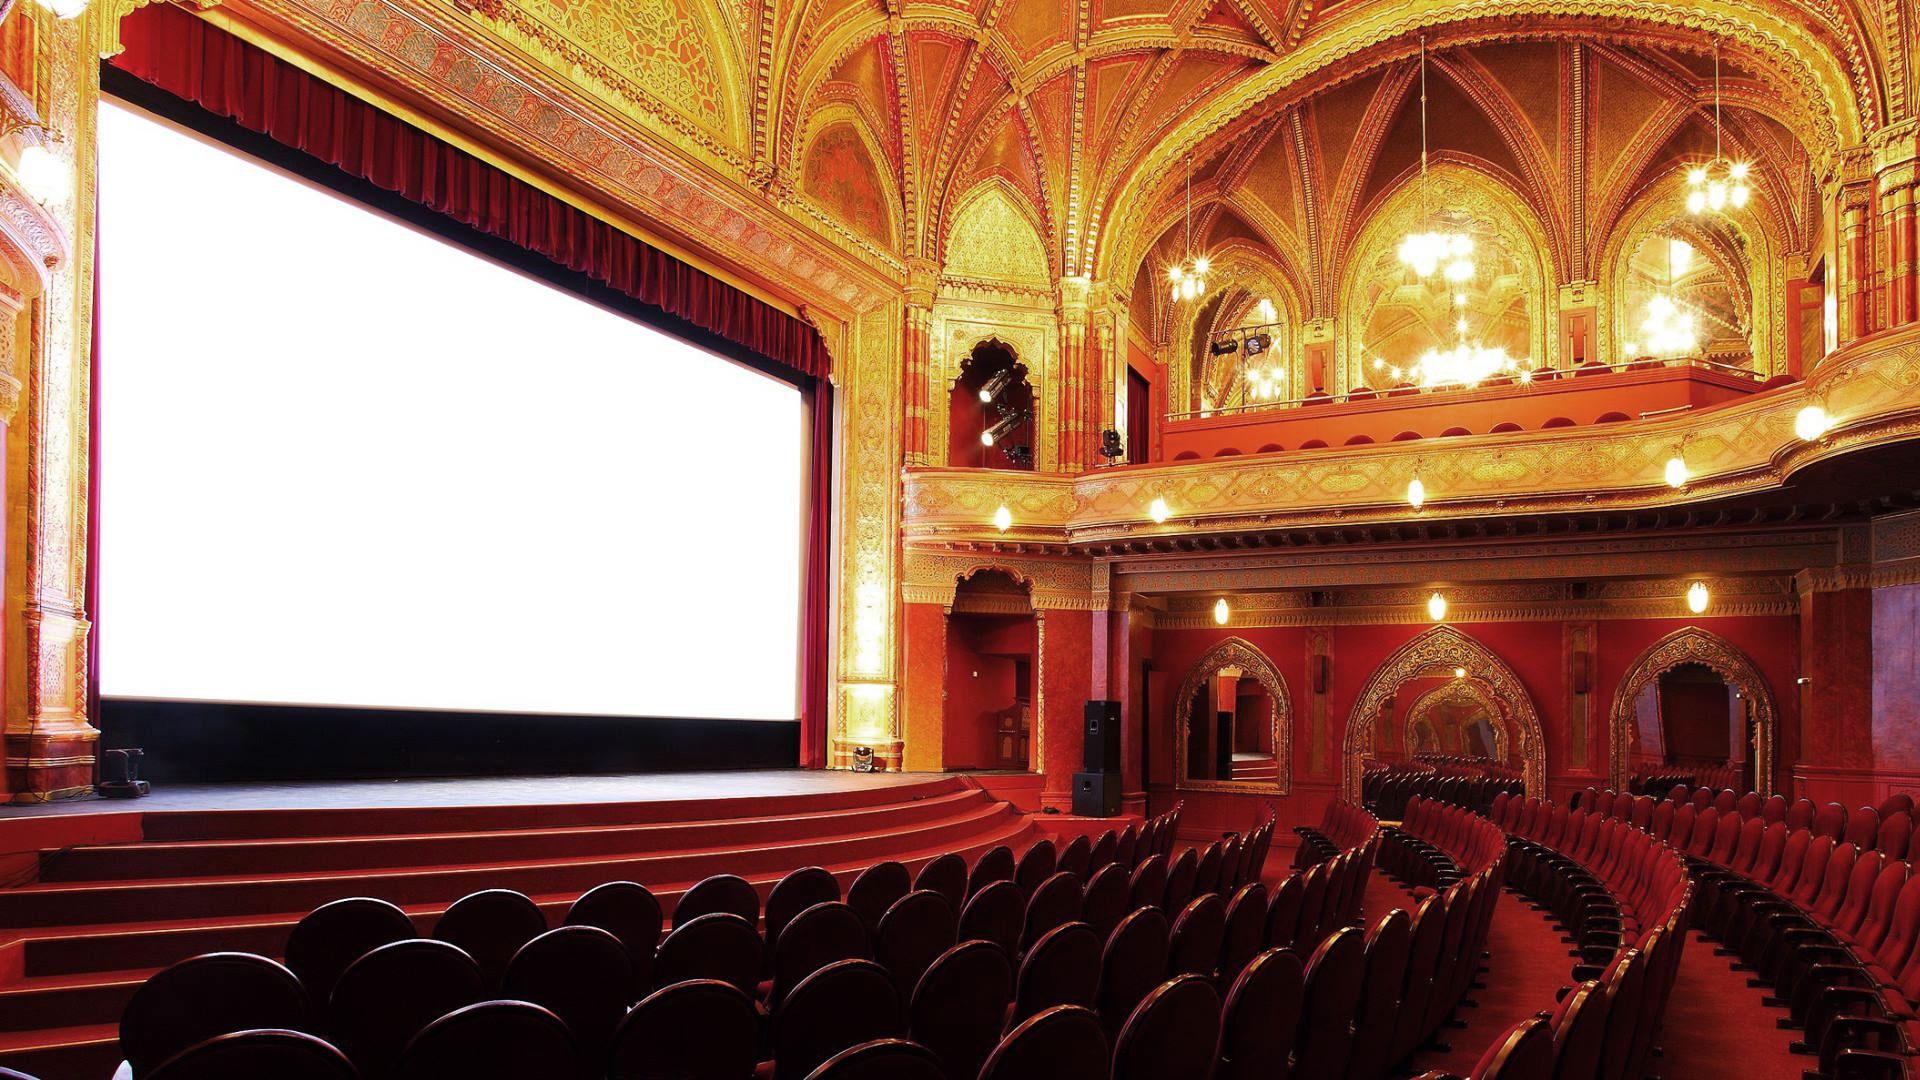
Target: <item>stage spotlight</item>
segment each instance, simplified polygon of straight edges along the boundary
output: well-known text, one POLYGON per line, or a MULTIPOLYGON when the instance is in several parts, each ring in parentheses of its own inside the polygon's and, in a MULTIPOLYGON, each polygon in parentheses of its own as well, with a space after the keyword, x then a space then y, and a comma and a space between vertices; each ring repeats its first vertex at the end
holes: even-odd
POLYGON ((1247 356, 1256 355, 1267 350, 1271 344, 1271 335, 1262 333, 1249 336, 1246 340, 1245 349, 1247 356))
POLYGON ((979 400, 984 403, 991 403, 1008 384, 1012 379, 1012 368, 1001 370, 989 378, 982 386, 979 392, 979 400))
POLYGON ((1232 354, 1239 349, 1239 341, 1230 338, 1216 340, 1210 343, 1209 350, 1211 354, 1216 356, 1232 354))
POLYGON ((1100 455, 1110 461, 1116 460, 1123 456, 1125 452, 1120 433, 1115 429, 1109 428, 1102 431, 1101 438, 1100 455))
POLYGON ((991 447, 1000 439, 1008 434, 1025 419, 1025 412, 1009 412, 981 434, 981 441, 984 446, 991 447))
POLYGON ((1014 444, 1004 447, 1003 453, 1010 463, 1020 468, 1026 468, 1031 465, 1033 458, 1031 446, 1024 444, 1014 444))

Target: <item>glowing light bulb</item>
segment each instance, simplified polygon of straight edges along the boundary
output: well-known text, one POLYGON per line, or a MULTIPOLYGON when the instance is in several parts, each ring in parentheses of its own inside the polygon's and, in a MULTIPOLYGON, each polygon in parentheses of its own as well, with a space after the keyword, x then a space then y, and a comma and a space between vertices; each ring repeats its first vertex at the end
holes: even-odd
POLYGON ((1686 200, 1686 205, 1689 212, 1697 215, 1705 211, 1706 205, 1706 196, 1702 191, 1694 190, 1689 193, 1686 200))
POLYGON ((1729 168, 1729 174, 1730 178, 1737 181, 1745 179, 1749 174, 1750 168, 1750 164, 1746 162, 1733 162, 1729 168))
POLYGON ((1214 606, 1213 611, 1214 622, 1219 625, 1225 625, 1229 622, 1231 615, 1229 606, 1225 598, 1219 598, 1214 606))
POLYGON ((1665 467, 1665 482, 1671 487, 1677 489, 1684 487, 1689 479, 1689 472, 1684 459, 1677 455, 1667 461, 1665 467))
POLYGON ((1689 610, 1695 614, 1701 614, 1705 612, 1710 602, 1710 593, 1706 584, 1701 581, 1693 581, 1686 591, 1686 600, 1689 610))
POLYGON ((1457 678, 1464 678, 1467 673, 1465 667, 1456 667, 1454 670, 1454 676, 1457 678))
POLYGON ((1707 202, 1712 209, 1719 210, 1724 208, 1728 199, 1728 187, 1724 181, 1713 181, 1708 184, 1707 191, 1707 202))
POLYGON ((71 168, 43 145, 33 144, 22 149, 15 173, 23 189, 35 200, 44 204, 58 202, 70 192, 73 181, 71 168))
POLYGON ((1177 264, 1169 267, 1169 281, 1176 284, 1180 283, 1183 277, 1182 268, 1177 264))
POLYGON ((995 439, 991 430, 981 432, 980 438, 983 446, 990 447, 994 445, 995 439))
POLYGON ((1427 610, 1431 619, 1436 622, 1444 619, 1448 609, 1448 602, 1442 593, 1434 592, 1427 601, 1427 610))
POLYGON ((1831 419, 1825 409, 1818 405, 1807 405, 1796 414, 1794 425, 1795 434, 1801 439, 1809 442, 1818 440, 1831 427, 1831 419))
POLYGON ((993 516, 993 523, 997 530, 1003 533, 1009 530, 1012 523, 1012 516, 1008 507, 1003 504, 998 507, 993 516))
POLYGON ((1149 515, 1156 524, 1164 524, 1170 516, 1170 509, 1164 498, 1156 497, 1149 506, 1149 515))
POLYGON ((1195 275, 1202 277, 1207 274, 1210 268, 1210 263, 1206 257, 1203 256, 1195 258, 1193 266, 1195 275))
POLYGON ((1445 273, 1446 280, 1453 283, 1459 283, 1471 279, 1475 268, 1474 263, 1466 259, 1455 259, 1447 265, 1445 273))
POLYGON ((1705 167, 1697 166, 1689 170, 1687 179, 1689 184, 1695 186, 1705 185, 1707 177, 1707 171, 1705 167))
POLYGON ((1426 492, 1423 482, 1416 476, 1408 485, 1406 492, 1407 501, 1415 510, 1422 507, 1426 498, 1426 492))
POLYGON ((1734 207, 1740 208, 1746 205, 1750 197, 1750 189, 1746 184, 1741 183, 1733 186, 1730 193, 1730 201, 1734 207))

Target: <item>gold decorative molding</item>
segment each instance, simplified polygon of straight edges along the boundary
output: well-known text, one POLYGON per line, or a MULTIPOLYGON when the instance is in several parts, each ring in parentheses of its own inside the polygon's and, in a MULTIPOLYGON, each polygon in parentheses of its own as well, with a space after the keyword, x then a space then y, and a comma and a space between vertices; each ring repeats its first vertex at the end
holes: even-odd
POLYGON ((1215 791, 1288 795, 1292 787, 1293 703, 1285 680, 1271 660, 1256 646, 1241 637, 1230 637, 1213 646, 1195 662, 1175 692, 1171 719, 1175 749, 1175 787, 1180 790, 1215 791), (1199 780, 1189 778, 1186 732, 1191 718, 1193 700, 1202 683, 1227 667, 1237 667, 1260 683, 1270 702, 1270 723, 1278 779, 1272 784, 1257 781, 1199 780))
POLYGON ((1643 651, 1617 685, 1609 716, 1613 787, 1625 791, 1630 775, 1630 754, 1635 722, 1635 699, 1661 675, 1683 664, 1692 663, 1706 666, 1734 685, 1749 705, 1756 790, 1763 795, 1771 795, 1778 713, 1771 687, 1746 654, 1726 640, 1699 627, 1689 626, 1666 635, 1643 651))
POLYGON ((1797 471, 1852 451, 1920 436, 1920 325, 1860 339, 1831 355, 1811 379, 1710 410, 1588 428, 1474 436, 1095 470, 1076 476, 1033 474, 1014 481, 969 470, 909 470, 902 527, 911 542, 1000 542, 989 520, 1004 491, 1023 500, 1014 530, 1023 541, 1058 544, 1178 545, 1191 536, 1317 526, 1354 527, 1545 514, 1658 509, 1782 489, 1797 471), (1804 405, 1823 404, 1836 426, 1811 444, 1794 435, 1794 417, 1804 405), (1661 478, 1665 461, 1684 440, 1693 480, 1677 492, 1661 478), (1417 462, 1429 496, 1423 509, 1409 507, 1404 492, 1417 462), (1155 497, 1166 498, 1174 516, 1155 525, 1145 512, 1155 497))
POLYGON ((1349 799, 1358 801, 1364 764, 1374 745, 1374 729, 1379 717, 1393 699, 1400 685, 1409 679, 1442 674, 1451 676, 1455 669, 1464 668, 1501 704, 1500 717, 1518 728, 1526 794, 1544 796, 1546 775, 1545 744, 1537 710, 1524 684, 1500 656, 1470 636, 1443 624, 1417 636, 1394 652, 1371 674, 1349 714, 1345 735, 1343 789, 1349 799))

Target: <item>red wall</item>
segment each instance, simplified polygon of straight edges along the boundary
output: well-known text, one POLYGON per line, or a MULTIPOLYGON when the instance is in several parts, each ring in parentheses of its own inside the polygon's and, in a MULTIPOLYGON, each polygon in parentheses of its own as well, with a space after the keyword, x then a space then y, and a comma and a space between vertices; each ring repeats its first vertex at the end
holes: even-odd
MULTIPOLYGON (((1184 799, 1186 831, 1196 836, 1249 826, 1270 805, 1287 825, 1314 820, 1336 792, 1349 713, 1374 672, 1401 646, 1428 629, 1428 624, 1340 626, 1331 628, 1326 760, 1333 766, 1328 775, 1309 776, 1310 739, 1306 628, 1157 629, 1152 635, 1153 663, 1164 676, 1158 682, 1149 725, 1153 757, 1151 807, 1156 813, 1184 799), (1294 708, 1293 793, 1286 797, 1176 790, 1173 785, 1172 696, 1190 669, 1209 648, 1228 636, 1242 636, 1266 654, 1286 680, 1294 708)), ((1678 620, 1602 620, 1596 623, 1596 655, 1589 738, 1591 770, 1568 772, 1567 662, 1563 652, 1563 623, 1538 621, 1461 624, 1457 628, 1501 657, 1530 694, 1541 721, 1546 749, 1549 790, 1561 795, 1593 783, 1606 784, 1609 773, 1607 723, 1614 693, 1629 667, 1650 644, 1674 630, 1693 624, 1723 637, 1747 653, 1769 682, 1780 713, 1779 747, 1797 739, 1798 711, 1794 703, 1792 673, 1796 671, 1796 625, 1791 615, 1678 620)))
POLYGON ((948 624, 945 693, 944 755, 946 769, 1000 768, 994 722, 991 715, 1014 705, 1019 698, 1030 697, 1030 689, 1016 682, 1016 660, 1026 661, 1025 676, 1030 677, 1035 638, 1033 617, 1019 617, 953 614, 948 624))

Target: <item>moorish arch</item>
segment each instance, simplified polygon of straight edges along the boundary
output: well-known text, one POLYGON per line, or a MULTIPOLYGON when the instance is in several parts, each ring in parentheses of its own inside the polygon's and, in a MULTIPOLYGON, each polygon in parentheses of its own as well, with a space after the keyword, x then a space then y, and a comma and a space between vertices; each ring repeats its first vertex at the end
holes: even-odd
POLYGON ((1545 745, 1537 708, 1522 682, 1505 660, 1477 640, 1450 626, 1436 626, 1409 640, 1384 661, 1364 685, 1349 716, 1344 741, 1343 790, 1349 799, 1358 802, 1365 760, 1374 745, 1375 726, 1381 713, 1390 708, 1398 688, 1409 679, 1451 674, 1457 669, 1466 668, 1500 706, 1501 718, 1518 730, 1525 788, 1529 795, 1545 796, 1545 745))
POLYGON ((1754 788, 1763 795, 1772 795, 1774 758, 1778 724, 1778 708, 1768 682, 1745 653, 1726 639, 1700 628, 1691 626, 1675 631, 1653 643, 1634 661, 1616 688, 1609 716, 1612 783, 1616 790, 1625 790, 1629 777, 1629 759, 1635 723, 1635 703, 1640 694, 1667 672, 1686 664, 1697 664, 1712 670, 1739 692, 1749 711, 1747 718, 1754 769, 1754 788))
POLYGON ((1293 706, 1286 681, 1272 661, 1252 642, 1236 636, 1220 641, 1195 661, 1177 690, 1173 701, 1172 724, 1176 757, 1175 774, 1178 786, 1191 789, 1241 791, 1246 790, 1245 782, 1189 780, 1185 733, 1191 716, 1193 699, 1203 682, 1225 668, 1234 667, 1260 684, 1272 705, 1271 726, 1277 777, 1277 795, 1290 794, 1292 774, 1293 706))
MULTIPOLYGON (((1497 719, 1502 719, 1504 711, 1482 681, 1476 678, 1454 680, 1420 695, 1409 709, 1403 734, 1407 757, 1412 760, 1417 754, 1416 727, 1423 722, 1432 723, 1434 714, 1451 705, 1470 705, 1479 707, 1497 719)), ((1491 752, 1494 759, 1504 763, 1510 760, 1510 741, 1505 722, 1490 724, 1491 752)))

